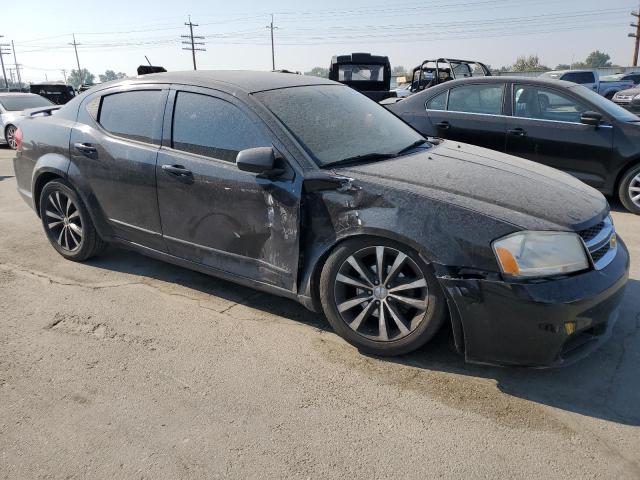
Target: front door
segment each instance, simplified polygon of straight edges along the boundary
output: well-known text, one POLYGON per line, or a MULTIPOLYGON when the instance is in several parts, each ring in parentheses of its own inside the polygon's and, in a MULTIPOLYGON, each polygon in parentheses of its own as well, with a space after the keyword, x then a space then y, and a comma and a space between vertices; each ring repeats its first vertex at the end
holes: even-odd
POLYGON ((294 289, 298 262, 298 241, 300 197, 300 182, 290 164, 285 165, 286 173, 272 179, 239 170, 234 163, 238 152, 243 149, 278 145, 278 141, 257 116, 236 99, 219 92, 212 94, 210 90, 185 88, 171 93, 164 128, 172 133, 160 150, 157 163, 158 201, 164 238, 169 252, 173 255, 229 273, 288 289, 294 289))
POLYGON ((596 188, 603 188, 608 174, 607 164, 613 153, 613 126, 605 122, 598 127, 582 124, 580 120, 582 113, 595 108, 566 93, 551 88, 534 85, 515 84, 513 88, 513 117, 508 119, 507 138, 507 153, 529 159, 570 173, 586 183, 596 188))
POLYGON ((78 122, 81 128, 73 128, 70 139, 70 148, 72 159, 69 175, 83 190, 91 193, 117 237, 156 249, 164 250, 164 243, 162 239, 156 192, 156 161, 160 143, 164 111, 169 88, 145 86, 132 88, 118 88, 101 91, 87 97, 79 107, 78 122))

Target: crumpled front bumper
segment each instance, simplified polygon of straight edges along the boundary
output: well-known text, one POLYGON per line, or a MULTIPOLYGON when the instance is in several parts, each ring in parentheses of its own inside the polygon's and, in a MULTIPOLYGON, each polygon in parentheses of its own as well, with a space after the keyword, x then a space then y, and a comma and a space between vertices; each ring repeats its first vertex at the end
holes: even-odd
POLYGON ((618 316, 629 269, 629 255, 624 243, 620 239, 617 255, 610 264, 600 271, 594 270, 585 273, 559 279, 525 283, 478 279, 452 278, 447 276, 437 277, 447 296, 457 345, 462 341, 466 361, 479 363, 548 367, 568 364, 578 360, 600 346, 607 339, 618 316))

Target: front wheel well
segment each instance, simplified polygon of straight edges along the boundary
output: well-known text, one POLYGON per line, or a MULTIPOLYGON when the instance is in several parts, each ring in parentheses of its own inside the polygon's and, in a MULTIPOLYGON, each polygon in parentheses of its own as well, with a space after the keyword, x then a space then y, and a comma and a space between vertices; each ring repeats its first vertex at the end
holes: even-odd
POLYGON ((60 175, 52 172, 45 172, 38 176, 34 185, 33 192, 33 197, 34 205, 36 213, 40 216, 40 196, 43 189, 46 184, 53 180, 64 178, 60 175))
POLYGON ((640 165, 640 158, 636 158, 628 163, 623 169, 621 169, 616 178, 613 188, 613 195, 617 198, 618 193, 622 180, 627 173, 632 169, 640 165))

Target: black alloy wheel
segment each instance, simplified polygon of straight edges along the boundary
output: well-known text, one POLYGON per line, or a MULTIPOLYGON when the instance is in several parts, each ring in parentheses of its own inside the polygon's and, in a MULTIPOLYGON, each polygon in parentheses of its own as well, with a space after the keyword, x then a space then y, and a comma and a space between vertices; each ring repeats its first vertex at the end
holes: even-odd
POLYGON ((366 351, 381 355, 396 355, 413 350, 424 344, 436 333, 444 318, 444 296, 431 270, 414 251, 400 244, 385 240, 356 239, 345 242, 334 251, 323 268, 321 279, 321 298, 326 315, 335 330, 353 344, 366 351))

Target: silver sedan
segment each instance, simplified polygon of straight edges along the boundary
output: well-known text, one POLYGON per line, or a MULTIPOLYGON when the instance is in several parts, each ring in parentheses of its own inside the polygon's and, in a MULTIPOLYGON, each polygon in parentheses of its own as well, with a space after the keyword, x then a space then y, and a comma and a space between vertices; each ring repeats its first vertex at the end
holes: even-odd
POLYGON ((12 149, 16 149, 15 133, 19 120, 24 116, 23 111, 27 109, 43 107, 54 105, 51 101, 37 94, 25 93, 13 93, 7 92, 5 93, 0 93, 0 144, 8 144, 12 149))

